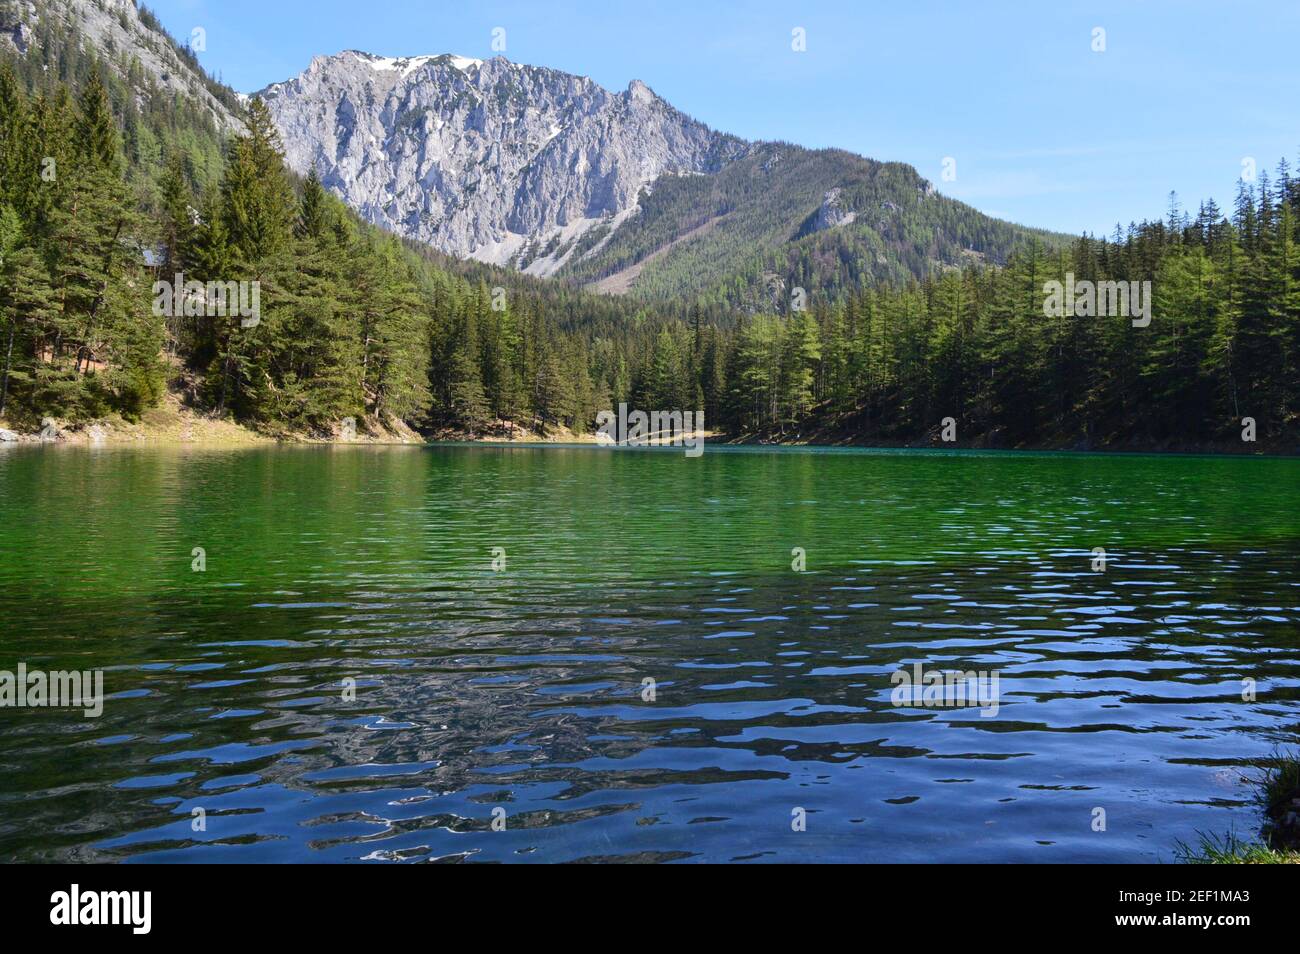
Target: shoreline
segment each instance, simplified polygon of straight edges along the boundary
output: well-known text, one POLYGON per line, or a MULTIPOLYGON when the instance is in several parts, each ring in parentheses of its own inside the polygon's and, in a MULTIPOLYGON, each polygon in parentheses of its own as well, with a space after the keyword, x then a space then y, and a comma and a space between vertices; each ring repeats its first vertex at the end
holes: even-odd
MULTIPOLYGON (((229 420, 196 416, 192 424, 159 428, 144 422, 135 423, 111 420, 56 426, 56 437, 44 436, 40 431, 18 430, 0 418, 0 447, 38 445, 103 447, 156 446, 244 447, 309 445, 352 446, 546 446, 597 447, 612 446, 597 440, 594 434, 563 431, 546 434, 524 431, 515 436, 442 432, 427 436, 405 427, 402 432, 358 433, 354 438, 296 433, 268 434, 229 420)), ((1229 444, 1083 446, 1061 443, 1032 446, 1011 446, 966 442, 841 441, 823 442, 809 440, 777 441, 716 433, 703 435, 703 447, 738 449, 792 449, 850 451, 859 450, 1012 453, 1046 453, 1117 456, 1189 456, 1227 458, 1300 458, 1300 448, 1263 444, 1247 449, 1229 444)), ((621 449, 677 450, 677 444, 648 442, 644 446, 621 449)))
MULTIPOLYGON (((184 405, 174 393, 169 393, 158 406, 148 409, 136 423, 115 417, 76 423, 54 422, 53 438, 39 429, 23 428, 0 417, 0 446, 39 444, 98 446, 171 446, 240 447, 280 445, 371 445, 375 446, 500 445, 608 446, 593 432, 577 433, 559 425, 542 432, 501 420, 475 433, 446 429, 421 434, 403 421, 380 422, 371 418, 358 423, 353 436, 345 440, 341 428, 330 434, 261 431, 227 417, 210 416, 184 405)), ((1065 440, 1032 446, 1006 446, 990 441, 955 441, 947 444, 932 437, 914 440, 867 440, 825 431, 774 441, 765 433, 728 434, 720 431, 700 431, 703 448, 796 448, 838 450, 915 450, 1010 453, 1061 453, 1162 456, 1262 457, 1289 458, 1300 457, 1300 444, 1219 442, 1088 445, 1065 440)), ((672 448, 677 445, 648 441, 644 449, 672 448)))
POLYGON ((1242 837, 1232 830, 1222 834, 1199 834, 1199 844, 1194 846, 1183 844, 1178 847, 1179 860, 1187 864, 1300 864, 1300 752, 1282 750, 1273 757, 1255 762, 1256 775, 1245 778, 1256 787, 1255 799, 1261 815, 1260 828, 1254 836, 1242 837))

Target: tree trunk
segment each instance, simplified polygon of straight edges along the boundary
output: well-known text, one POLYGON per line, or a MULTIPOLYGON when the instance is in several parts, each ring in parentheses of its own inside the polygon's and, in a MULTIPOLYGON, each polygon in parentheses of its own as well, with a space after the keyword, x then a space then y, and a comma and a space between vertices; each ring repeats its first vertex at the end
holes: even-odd
POLYGON ((109 282, 108 275, 112 267, 113 253, 122 230, 123 222, 119 220, 114 232, 113 241, 104 257, 103 268, 106 276, 95 299, 92 303, 86 326, 83 344, 78 350, 75 367, 76 374, 81 374, 81 364, 83 352, 86 358, 86 370, 88 371, 93 355, 90 345, 90 340, 94 330, 98 309, 103 301, 106 293, 109 282))
POLYGON ((7 390, 7 385, 10 368, 13 344, 16 330, 16 322, 11 324, 3 374, 3 378, 0 381, 0 417, 3 417, 6 402, 7 390))
POLYGON ((224 412, 227 399, 230 376, 230 371, 233 341, 228 339, 225 359, 223 363, 223 373, 221 394, 216 411, 220 414, 224 412))

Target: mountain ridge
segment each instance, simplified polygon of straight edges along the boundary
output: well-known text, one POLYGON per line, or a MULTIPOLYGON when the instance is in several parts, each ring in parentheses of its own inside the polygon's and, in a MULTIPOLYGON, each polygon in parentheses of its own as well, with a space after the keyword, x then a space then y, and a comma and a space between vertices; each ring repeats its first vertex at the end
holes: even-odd
POLYGON ((582 233, 630 213, 641 190, 662 175, 714 171, 743 148, 742 140, 715 131, 672 107, 643 82, 633 80, 624 92, 609 92, 589 78, 494 57, 483 61, 448 53, 396 58, 349 50, 315 58, 303 73, 259 90, 280 130, 290 166, 302 174, 314 166, 325 185, 376 224, 458 256, 512 266, 538 276, 555 272, 582 233))
POLYGON ((681 112, 636 78, 622 92, 609 91, 588 77, 493 57, 484 61, 451 53, 396 57, 348 50, 314 57, 304 72, 260 90, 283 137, 290 166, 302 175, 314 167, 324 184, 370 221, 449 254, 643 297, 700 296, 750 310, 773 305, 768 288, 812 284, 835 294, 876 281, 896 282, 980 259, 999 263, 1029 239, 1057 245, 1066 237, 1004 222, 940 194, 914 168, 833 149, 813 150, 791 144, 743 140, 681 112), (664 192, 682 207, 669 210, 655 193, 664 192), (741 181, 744 176, 767 179, 765 189, 741 181), (881 180, 875 193, 863 183, 873 177, 881 180), (821 257, 818 263, 803 262, 804 251, 821 257), (933 202, 934 209, 913 210, 915 203, 933 202))
POLYGON ((234 91, 206 74, 192 50, 174 40, 148 8, 136 6, 135 0, 100 0, 94 3, 65 0, 14 0, 0 7, 0 42, 24 56, 32 46, 46 40, 51 25, 42 21, 55 19, 57 31, 71 34, 74 44, 87 39, 124 80, 130 80, 133 71, 163 92, 191 99, 223 134, 241 131, 242 119, 234 91))

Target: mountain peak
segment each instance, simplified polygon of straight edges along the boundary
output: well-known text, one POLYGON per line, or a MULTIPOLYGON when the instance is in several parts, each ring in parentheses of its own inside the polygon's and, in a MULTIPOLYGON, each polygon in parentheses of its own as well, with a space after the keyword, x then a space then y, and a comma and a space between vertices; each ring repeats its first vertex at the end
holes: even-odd
MULTIPOLYGON (((519 269, 534 275, 560 274, 607 290, 689 295, 733 288, 733 275, 784 271, 803 256, 817 263, 818 279, 826 288, 866 280, 897 281, 968 261, 974 252, 999 261, 1023 233, 938 196, 910 165, 875 162, 842 150, 807 150, 785 142, 752 143, 715 131, 677 110, 638 78, 616 93, 589 78, 554 69, 517 64, 499 56, 482 61, 450 53, 395 57, 349 50, 313 60, 308 70, 262 92, 283 139, 288 164, 301 174, 315 168, 323 184, 370 222, 450 254, 519 269)), ((771 306, 747 293, 742 307, 771 306)))
POLYGON ((618 224, 636 208, 640 193, 662 175, 710 172, 744 145, 670 108, 632 108, 664 103, 645 83, 634 79, 623 94, 613 94, 589 79, 552 69, 525 67, 498 56, 485 61, 449 53, 395 58, 349 49, 330 57, 316 57, 304 73, 262 91, 282 135, 289 164, 302 174, 314 167, 325 184, 372 222, 454 254, 547 274, 564 265, 585 233, 600 225, 618 224))
POLYGON ((630 98, 635 101, 645 103, 650 103, 659 99, 652 89, 639 79, 634 79, 628 84, 627 93, 630 98))
POLYGON ((431 54, 403 57, 391 57, 378 55, 358 50, 351 49, 343 51, 342 55, 351 57, 377 71, 395 71, 405 76, 431 62, 443 63, 463 72, 482 66, 484 61, 451 53, 431 54))

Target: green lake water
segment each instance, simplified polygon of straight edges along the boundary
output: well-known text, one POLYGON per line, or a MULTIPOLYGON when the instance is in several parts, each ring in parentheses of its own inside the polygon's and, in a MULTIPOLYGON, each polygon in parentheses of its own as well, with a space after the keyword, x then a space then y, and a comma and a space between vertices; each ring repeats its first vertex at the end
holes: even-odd
POLYGON ((1300 740, 1300 459, 706 447, 697 459, 672 450, 467 445, 420 447, 128 448, 0 447, 0 670, 102 670, 106 701, 97 719, 68 708, 0 708, 0 858, 23 860, 240 861, 477 860, 1173 861, 1176 845, 1203 833, 1258 830, 1248 764, 1300 740), (898 705, 891 677, 915 666, 998 674, 998 707, 898 705))

